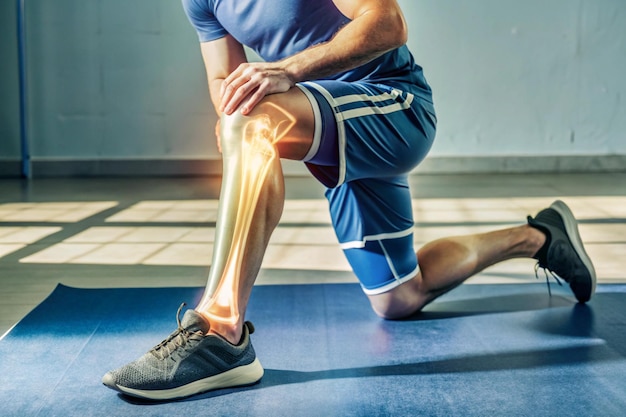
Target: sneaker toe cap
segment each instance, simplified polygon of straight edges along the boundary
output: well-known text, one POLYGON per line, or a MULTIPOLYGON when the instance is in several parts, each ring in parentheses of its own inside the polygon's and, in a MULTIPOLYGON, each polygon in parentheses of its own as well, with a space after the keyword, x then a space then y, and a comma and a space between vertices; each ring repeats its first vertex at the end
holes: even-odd
POLYGON ((106 386, 113 389, 117 390, 118 388, 116 383, 116 379, 113 373, 112 372, 108 372, 103 376, 102 381, 102 383, 106 386))

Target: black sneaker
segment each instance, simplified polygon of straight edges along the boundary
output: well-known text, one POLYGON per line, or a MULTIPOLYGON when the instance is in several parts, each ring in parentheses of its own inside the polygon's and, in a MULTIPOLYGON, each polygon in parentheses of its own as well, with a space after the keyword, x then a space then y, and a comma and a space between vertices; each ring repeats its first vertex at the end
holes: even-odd
POLYGON ((102 380, 103 384, 124 394, 154 400, 167 400, 184 397, 211 390, 253 384, 260 380, 264 372, 252 346, 249 335, 255 331, 250 321, 245 323, 240 343, 235 346, 217 335, 207 335, 209 324, 201 315, 193 310, 186 310, 181 323, 180 316, 182 304, 177 313, 178 329, 156 347, 135 361, 104 375, 102 380))
POLYGON ((596 284, 596 274, 591 260, 585 251, 578 231, 577 222, 568 206, 558 199, 550 207, 539 212, 534 219, 528 215, 528 224, 546 233, 546 242, 534 257, 538 262, 538 266, 547 270, 568 282, 577 300, 582 303, 587 302, 595 292, 596 284))

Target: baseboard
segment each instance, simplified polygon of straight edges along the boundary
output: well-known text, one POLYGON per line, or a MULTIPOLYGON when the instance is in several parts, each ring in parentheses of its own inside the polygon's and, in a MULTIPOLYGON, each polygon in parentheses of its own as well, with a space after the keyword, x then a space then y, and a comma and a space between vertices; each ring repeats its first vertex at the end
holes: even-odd
POLYGON ((13 178, 21 176, 21 160, 17 159, 8 159, 2 158, 0 161, 0 178, 13 178))
POLYGON ((33 178, 50 177, 161 177, 184 176, 204 176, 221 174, 222 165, 221 160, 195 159, 117 159, 83 160, 37 159, 32 159, 31 170, 33 178))
MULTIPOLYGON (((428 158, 414 170, 413 174, 474 174, 497 173, 563 173, 586 172, 626 172, 626 155, 592 155, 590 156, 510 156, 450 157, 434 156, 428 158)), ((221 175, 222 166, 221 159, 103 159, 98 160, 86 159, 68 159, 34 158, 31 162, 31 172, 33 178, 56 177, 162 177, 185 176, 202 176, 221 175)), ((21 177, 21 161, 12 159, 0 159, 0 177, 21 177)), ((308 175, 308 169, 299 161, 283 161, 283 169, 286 176, 299 176, 308 175)))
POLYGON ((467 157, 436 157, 428 158, 415 169, 414 174, 455 174, 504 173, 565 173, 588 172, 626 172, 626 155, 579 155, 573 156, 489 156, 467 157))

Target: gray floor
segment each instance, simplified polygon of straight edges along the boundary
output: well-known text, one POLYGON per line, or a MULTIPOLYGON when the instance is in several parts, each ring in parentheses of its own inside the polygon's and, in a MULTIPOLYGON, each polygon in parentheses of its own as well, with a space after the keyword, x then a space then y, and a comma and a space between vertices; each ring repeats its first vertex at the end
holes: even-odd
MULTIPOLYGON (((203 286, 209 268, 220 179, 212 178, 162 179, 40 179, 34 180, 0 179, 0 336, 4 333, 50 293, 57 283, 85 288, 188 286, 203 286)), ((626 173, 605 174, 531 175, 417 175, 412 178, 416 224, 415 245, 446 235, 478 232, 523 223, 527 214, 534 214, 557 197, 566 201, 581 221, 581 233, 597 269, 600 283, 626 282, 624 253, 626 248, 626 173)), ((287 183, 287 202, 283 218, 272 240, 258 284, 290 283, 355 282, 332 234, 321 187, 311 178, 288 178, 287 183)), ((515 260, 492 267, 472 279, 468 283, 516 283, 535 282, 532 260, 515 260)))

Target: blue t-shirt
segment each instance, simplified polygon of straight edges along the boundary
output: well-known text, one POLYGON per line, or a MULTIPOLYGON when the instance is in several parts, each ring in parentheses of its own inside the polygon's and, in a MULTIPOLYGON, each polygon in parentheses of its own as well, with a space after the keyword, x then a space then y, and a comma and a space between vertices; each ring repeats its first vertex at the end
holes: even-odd
MULTIPOLYGON (((242 44, 254 50, 266 61, 277 61, 297 53, 316 44, 329 41, 339 29, 351 21, 337 9, 332 0, 182 0, 183 6, 191 23, 195 28, 202 43, 217 39, 229 34, 242 44)), ((430 88, 423 77, 421 67, 416 65, 411 54, 405 45, 382 55, 366 64, 348 71, 331 76, 326 78, 347 81, 362 81, 386 83, 409 83, 417 87, 421 96, 430 99, 430 88)))

